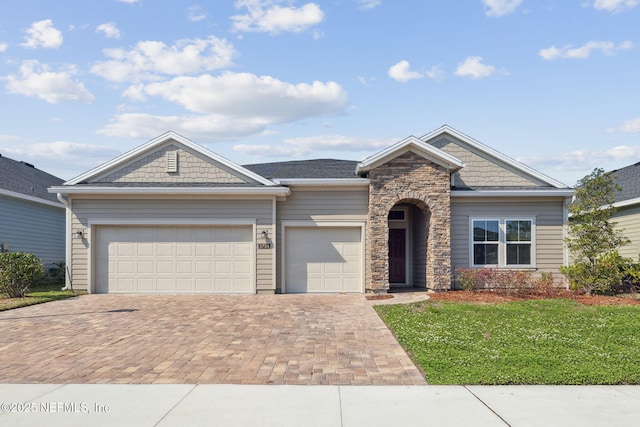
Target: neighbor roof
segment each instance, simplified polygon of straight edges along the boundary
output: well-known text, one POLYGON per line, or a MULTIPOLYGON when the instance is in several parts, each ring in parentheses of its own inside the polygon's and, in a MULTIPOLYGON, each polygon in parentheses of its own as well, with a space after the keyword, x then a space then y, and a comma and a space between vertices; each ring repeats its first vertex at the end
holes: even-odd
POLYGON ((312 160, 291 161, 244 165, 243 167, 268 179, 305 179, 314 178, 318 179, 329 178, 335 179, 350 178, 356 178, 356 171, 357 161, 329 159, 314 159, 312 160))
POLYGON ((51 202, 58 202, 56 195, 48 193, 47 187, 63 184, 64 180, 36 168, 31 164, 21 161, 17 161, 0 155, 0 193, 17 193, 32 198, 42 199, 51 202))
POLYGON ((621 191, 616 192, 615 199, 615 203, 633 199, 640 198, 640 162, 634 164, 611 172, 616 178, 616 183, 622 188, 621 191))

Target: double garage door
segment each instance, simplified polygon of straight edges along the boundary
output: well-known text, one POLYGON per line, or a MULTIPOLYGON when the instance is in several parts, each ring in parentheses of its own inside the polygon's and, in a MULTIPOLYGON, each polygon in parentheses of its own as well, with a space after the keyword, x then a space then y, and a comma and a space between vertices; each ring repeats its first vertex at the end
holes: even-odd
POLYGON ((253 276, 254 264, 252 226, 101 226, 96 229, 96 293, 255 293, 253 276))

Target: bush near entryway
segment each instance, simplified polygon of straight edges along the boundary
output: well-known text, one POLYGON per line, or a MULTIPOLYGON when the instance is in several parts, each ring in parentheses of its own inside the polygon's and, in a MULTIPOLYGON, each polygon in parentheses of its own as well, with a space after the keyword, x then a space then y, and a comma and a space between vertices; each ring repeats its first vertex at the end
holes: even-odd
POLYGON ((40 259, 33 254, 20 252, 5 252, 0 254, 0 293, 5 295, 10 298, 17 298, 24 297, 30 286, 36 283, 46 275, 43 264, 40 259))
POLYGON ((473 291, 477 291, 488 290, 504 294, 525 295, 534 295, 551 296, 553 292, 561 289, 555 282, 553 274, 549 272, 543 272, 536 277, 531 271, 513 270, 505 270, 490 268, 460 268, 456 270, 455 284, 458 289, 473 291))

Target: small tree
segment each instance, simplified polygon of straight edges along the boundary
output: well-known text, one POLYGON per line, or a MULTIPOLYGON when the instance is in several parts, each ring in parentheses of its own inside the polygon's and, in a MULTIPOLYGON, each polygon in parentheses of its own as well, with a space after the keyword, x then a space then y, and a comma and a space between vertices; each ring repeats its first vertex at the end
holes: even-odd
POLYGON ((33 254, 29 253, 15 252, 0 253, 0 293, 12 298, 23 297, 31 285, 43 278, 46 274, 41 260, 33 254))
POLYGON ((620 257, 617 253, 618 248, 630 242, 619 230, 614 229, 615 223, 610 221, 611 216, 615 213, 616 208, 612 206, 615 201, 615 192, 621 188, 615 183, 612 175, 605 173, 603 169, 596 168, 588 175, 581 179, 578 183, 575 194, 575 200, 569 208, 570 216, 568 236, 565 240, 571 253, 572 261, 570 266, 561 268, 562 273, 568 277, 573 287, 590 292, 595 290, 606 291, 621 280, 621 271, 630 260, 620 257))

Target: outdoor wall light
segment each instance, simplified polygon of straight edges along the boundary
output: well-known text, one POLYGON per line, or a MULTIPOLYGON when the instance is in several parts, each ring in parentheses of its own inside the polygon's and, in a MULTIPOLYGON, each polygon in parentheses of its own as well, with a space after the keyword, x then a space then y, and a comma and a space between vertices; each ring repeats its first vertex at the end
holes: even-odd
POLYGON ((268 234, 267 230, 262 230, 261 233, 261 237, 266 240, 268 236, 268 234))
POLYGON ((72 236, 74 237, 72 238, 78 238, 78 239, 83 237, 84 235, 83 231, 82 230, 78 230, 74 232, 73 232, 72 236))

